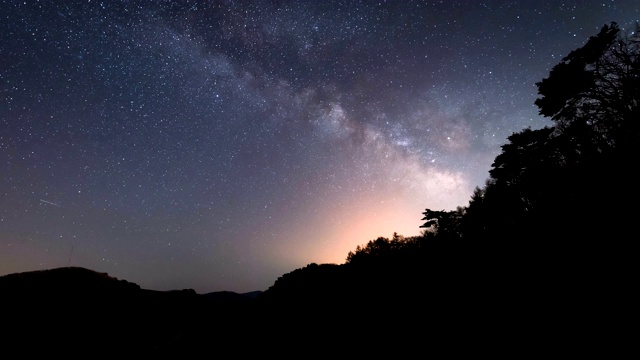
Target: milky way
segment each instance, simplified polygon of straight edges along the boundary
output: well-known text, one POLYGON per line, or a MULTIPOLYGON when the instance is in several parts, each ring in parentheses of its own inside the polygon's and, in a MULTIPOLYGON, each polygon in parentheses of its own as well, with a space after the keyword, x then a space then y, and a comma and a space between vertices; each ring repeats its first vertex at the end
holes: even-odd
POLYGON ((279 276, 310 263, 343 263, 349 251, 379 236, 419 234, 423 209, 450 210, 466 205, 475 187, 484 185, 491 163, 510 134, 528 127, 539 128, 551 124, 535 108, 536 86, 561 59, 612 20, 627 29, 640 18, 637 1, 157 1, 92 1, 1 1, 0 14, 0 78, 2 89, 0 118, 0 274, 75 265, 89 268, 157 290, 192 288, 198 292, 266 290, 279 276))

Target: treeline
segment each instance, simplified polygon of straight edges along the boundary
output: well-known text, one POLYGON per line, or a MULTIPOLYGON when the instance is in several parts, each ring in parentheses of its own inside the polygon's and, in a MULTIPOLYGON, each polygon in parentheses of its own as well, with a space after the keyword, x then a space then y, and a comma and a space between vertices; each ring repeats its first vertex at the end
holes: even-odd
POLYGON ((311 264, 281 277, 263 295, 263 299, 277 301, 285 299, 300 302, 322 299, 322 304, 343 304, 346 298, 355 303, 382 301, 437 304, 448 309, 456 307, 468 315, 478 306, 505 314, 506 309, 535 305, 531 317, 562 308, 570 318, 596 299, 623 297, 632 279, 633 247, 639 200, 636 170, 640 153, 640 26, 636 25, 635 31, 622 32, 616 23, 606 25, 582 47, 571 52, 549 72, 549 76, 537 83, 539 97, 535 102, 541 115, 549 118, 554 125, 538 129, 527 128, 510 136, 492 165, 489 177, 483 187, 476 188, 468 204, 452 211, 425 209, 422 236, 406 237, 396 234, 391 238, 378 237, 348 253, 345 265, 311 264), (572 302, 574 309, 563 308, 572 302))
POLYGON ((582 47, 569 53, 551 71, 548 77, 537 83, 539 97, 535 102, 541 115, 550 118, 554 125, 535 130, 528 128, 511 135, 492 165, 489 178, 483 187, 476 189, 468 205, 449 212, 426 209, 424 226, 440 241, 460 242, 489 258, 510 259, 512 268, 526 270, 537 268, 536 273, 562 277, 574 270, 597 279, 617 268, 620 273, 629 270, 639 202, 637 166, 640 153, 640 40, 637 23, 634 31, 622 33, 615 22, 605 26, 582 47))

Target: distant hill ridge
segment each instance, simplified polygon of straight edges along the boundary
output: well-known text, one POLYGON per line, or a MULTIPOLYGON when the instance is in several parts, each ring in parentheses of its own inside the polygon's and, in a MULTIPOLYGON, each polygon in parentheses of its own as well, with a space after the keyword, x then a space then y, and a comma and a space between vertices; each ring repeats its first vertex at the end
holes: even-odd
POLYGON ((30 271, 5 275, 0 277, 0 287, 5 291, 10 291, 7 295, 21 295, 26 294, 33 295, 40 293, 55 292, 53 293, 68 292, 78 293, 81 292, 135 292, 141 290, 140 286, 134 283, 124 280, 120 280, 107 274, 80 267, 64 267, 54 269, 30 271))
POLYGON ((65 267, 45 270, 30 271, 0 276, 0 300, 4 306, 0 338, 5 348, 19 350, 24 356, 32 355, 92 352, 98 350, 100 354, 163 355, 179 352, 183 355, 191 349, 200 349, 213 339, 224 342, 247 325, 244 314, 251 315, 249 307, 261 292, 239 294, 227 291, 198 294, 192 289, 161 291, 143 289, 137 284, 82 267, 65 267))
MULTIPOLYGON (((31 296, 39 294, 51 293, 84 294, 98 293, 103 295, 119 293, 127 293, 132 294, 139 293, 196 294, 194 289, 178 289, 166 291, 143 289, 138 284, 111 276, 107 273, 100 272, 82 267, 61 267, 50 269, 29 271, 9 274, 0 277, 0 288, 7 296, 31 296)), ((255 291, 244 294, 228 291, 217 291, 203 294, 201 295, 210 300, 228 300, 232 297, 239 300, 254 299, 263 291, 255 291)))

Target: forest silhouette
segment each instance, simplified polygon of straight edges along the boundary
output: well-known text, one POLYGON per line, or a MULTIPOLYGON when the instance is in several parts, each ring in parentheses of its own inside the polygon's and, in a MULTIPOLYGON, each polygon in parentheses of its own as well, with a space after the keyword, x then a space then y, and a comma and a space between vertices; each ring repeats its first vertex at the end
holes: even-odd
MULTIPOLYGON (((615 22, 605 25, 581 47, 566 55, 537 85, 539 97, 535 102, 541 115, 550 119, 554 126, 513 132, 494 161, 484 186, 476 188, 468 204, 451 211, 424 209, 420 236, 405 237, 395 232, 391 238, 378 237, 348 253, 344 264, 311 264, 280 276, 270 288, 248 301, 211 302, 190 291, 174 293, 146 292, 127 283, 118 285, 135 296, 136 302, 117 301, 103 293, 81 304, 79 293, 86 293, 86 287, 73 290, 60 288, 34 292, 34 286, 20 287, 15 277, 0 277, 3 298, 12 300, 16 324, 8 343, 22 344, 38 338, 30 324, 38 324, 44 313, 63 311, 64 315, 51 320, 58 324, 70 324, 81 305, 113 310, 113 317, 99 318, 116 326, 117 337, 105 329, 95 333, 109 339, 111 349, 132 348, 143 353, 185 354, 196 349, 225 348, 231 339, 244 339, 248 351, 292 354, 295 346, 328 348, 342 342, 369 352, 393 348, 395 354, 404 349, 434 349, 449 346, 454 354, 459 348, 472 348, 477 354, 492 349, 518 348, 517 354, 546 354, 554 347, 590 349, 610 356, 616 351, 609 346, 614 340, 624 342, 630 335, 620 330, 619 324, 629 318, 635 284, 633 244, 639 199, 636 177, 640 135, 640 25, 631 32, 622 32, 615 22), (47 295, 61 291, 73 294, 51 307, 47 295), (144 321, 152 325, 131 331, 130 322, 144 321), (142 342, 136 343, 136 333, 155 331, 142 342), (180 333, 164 334, 168 327, 180 327, 180 333), (370 342, 353 344, 356 339, 370 342)), ((46 337, 51 348, 69 338, 51 329, 46 337)), ((85 345, 92 349, 100 343, 82 337, 85 345)), ((92 322, 83 321, 83 333, 92 322)))

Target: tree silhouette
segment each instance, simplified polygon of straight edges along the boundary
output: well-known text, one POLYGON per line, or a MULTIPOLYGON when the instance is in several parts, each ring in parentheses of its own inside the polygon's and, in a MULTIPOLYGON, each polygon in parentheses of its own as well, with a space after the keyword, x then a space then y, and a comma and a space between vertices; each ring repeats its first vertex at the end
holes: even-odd
POLYGON ((579 127, 582 136, 586 138, 584 131, 588 128, 601 146, 617 146, 620 140, 630 137, 637 140, 640 90, 639 80, 640 74, 640 38, 638 34, 640 27, 636 23, 636 32, 622 35, 617 24, 613 22, 609 25, 605 25, 596 36, 592 36, 584 46, 571 52, 558 64, 552 69, 548 77, 537 83, 540 97, 534 102, 540 110, 540 114, 551 118, 560 130, 565 131, 575 125, 579 127))
POLYGON ((423 213, 424 217, 421 220, 426 221, 423 225, 419 226, 427 231, 423 233, 426 237, 431 232, 440 240, 454 240, 460 237, 460 222, 465 210, 463 207, 457 207, 456 211, 435 211, 427 208, 423 213))
POLYGON ((640 39, 637 32, 622 35, 615 22, 605 26, 582 47, 573 51, 552 69, 548 77, 537 83, 540 96, 534 103, 540 108, 540 114, 550 118, 556 125, 536 130, 526 129, 511 135, 492 165, 489 178, 483 188, 476 189, 461 220, 460 234, 467 240, 480 239, 502 242, 529 240, 539 244, 552 242, 556 253, 572 249, 593 247, 596 241, 605 237, 624 238, 637 214, 635 210, 620 212, 630 201, 637 202, 636 177, 633 165, 640 154, 636 141, 640 138, 639 126, 640 116, 638 105, 640 98, 640 39), (584 219, 593 219, 597 221, 588 227, 584 219))
POLYGON ((541 97, 534 102, 540 108, 540 114, 551 118, 556 124, 559 149, 565 160, 564 168, 570 175, 566 177, 570 183, 564 186, 565 191, 574 195, 570 199, 575 206, 576 213, 571 220, 575 226, 597 212, 601 227, 589 227, 589 231, 579 232, 584 237, 605 236, 624 237, 637 214, 635 210, 619 212, 614 209, 629 208, 628 203, 636 203, 640 199, 636 194, 636 176, 633 167, 640 154, 637 142, 640 137, 640 36, 638 32, 640 26, 636 24, 635 31, 622 34, 615 22, 604 26, 596 36, 592 36, 584 46, 571 52, 550 72, 549 76, 537 84, 541 97))

